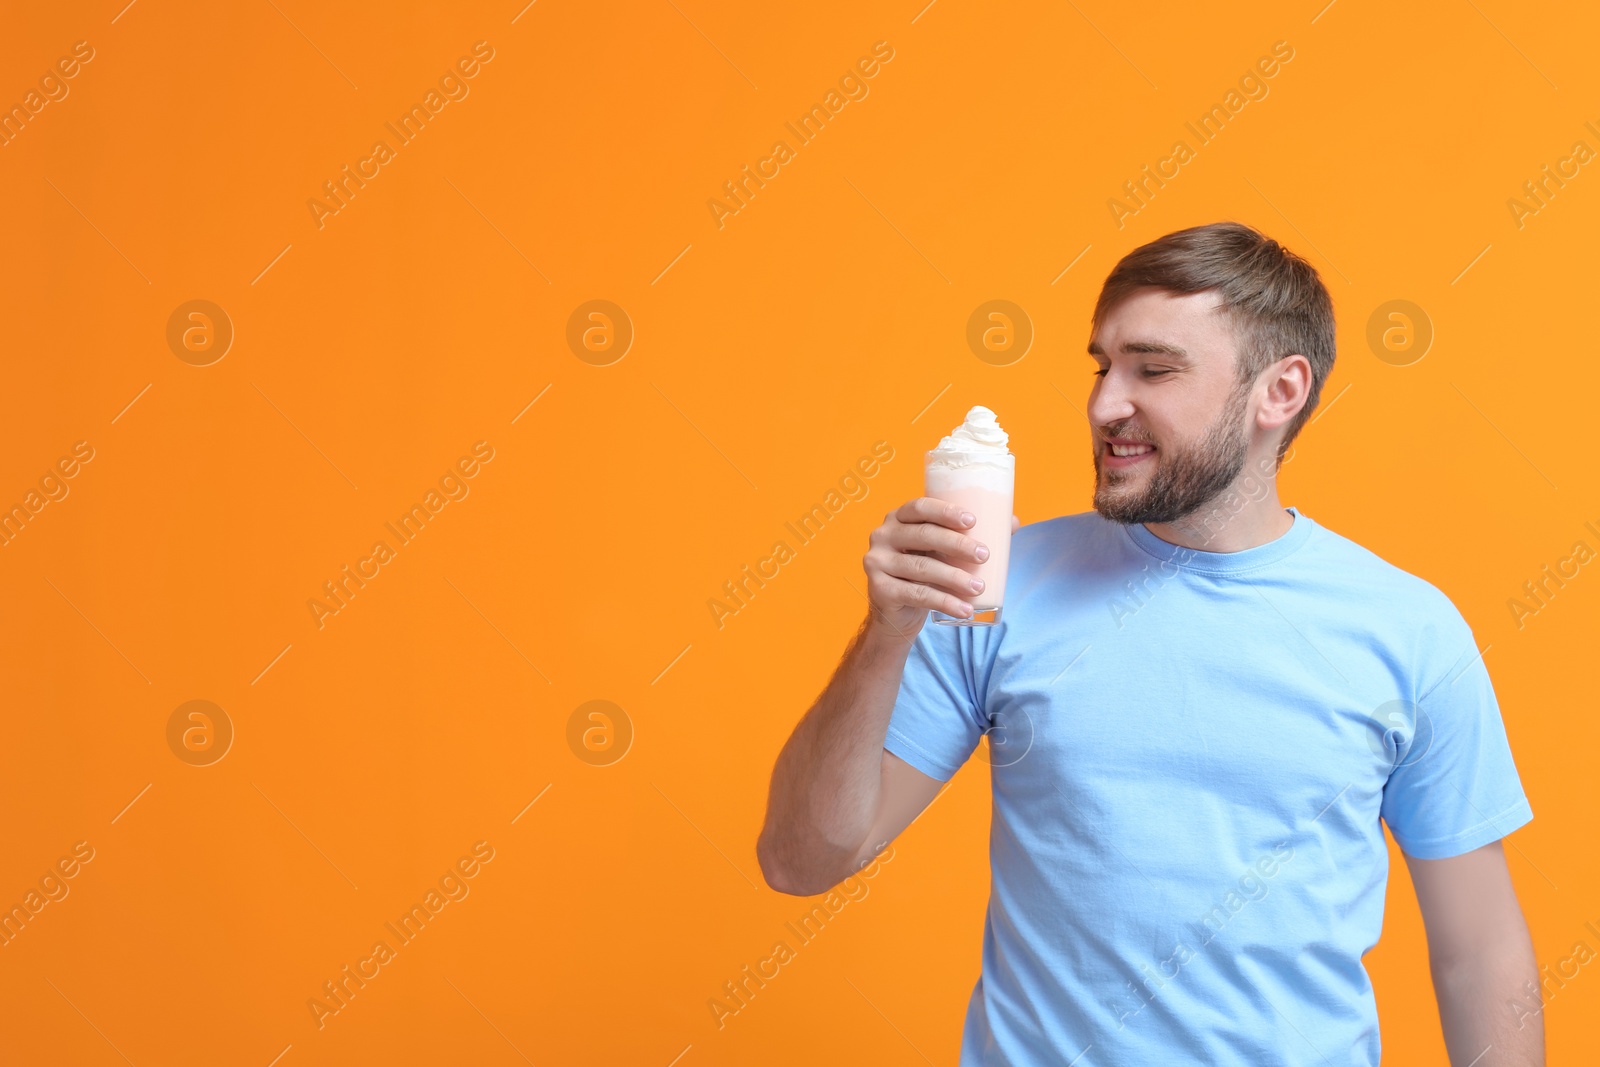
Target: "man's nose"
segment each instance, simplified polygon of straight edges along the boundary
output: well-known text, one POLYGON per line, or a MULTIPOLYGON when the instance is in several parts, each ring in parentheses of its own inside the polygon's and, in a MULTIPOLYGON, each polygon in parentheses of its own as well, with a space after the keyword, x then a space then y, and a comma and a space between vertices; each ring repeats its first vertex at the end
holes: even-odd
POLYGON ((1097 379, 1089 400, 1086 415, 1093 426, 1109 426, 1130 419, 1134 412, 1134 407, 1127 391, 1121 384, 1114 370, 1103 377, 1097 379))

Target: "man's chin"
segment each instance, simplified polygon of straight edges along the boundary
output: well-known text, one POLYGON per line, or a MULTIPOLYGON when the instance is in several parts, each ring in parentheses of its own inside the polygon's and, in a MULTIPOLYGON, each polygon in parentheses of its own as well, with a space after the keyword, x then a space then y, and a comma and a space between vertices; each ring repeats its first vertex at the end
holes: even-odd
POLYGON ((1118 487, 1097 489, 1093 499, 1093 505, 1096 512, 1109 521, 1126 526, 1141 524, 1176 522, 1186 518, 1190 512, 1175 516, 1158 512, 1152 508, 1146 494, 1120 483, 1118 487))
POLYGON ((1128 506, 1139 502, 1121 499, 1119 494, 1102 491, 1096 491, 1093 501, 1093 505, 1097 513, 1107 520, 1123 525, 1130 525, 1144 521, 1140 516, 1137 508, 1128 506))
POLYGON ((1142 520, 1134 517, 1136 512, 1142 509, 1142 502, 1137 498, 1141 495, 1134 485, 1139 480, 1136 475, 1117 472, 1109 473, 1102 467, 1097 471, 1097 483, 1093 499, 1093 505, 1096 511, 1108 520, 1126 525, 1142 520))

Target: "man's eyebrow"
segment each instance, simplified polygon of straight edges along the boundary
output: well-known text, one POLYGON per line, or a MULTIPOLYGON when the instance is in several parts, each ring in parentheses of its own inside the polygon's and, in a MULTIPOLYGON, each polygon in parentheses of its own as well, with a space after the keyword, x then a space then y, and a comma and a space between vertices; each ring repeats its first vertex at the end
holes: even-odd
MULTIPOLYGON (((1148 354, 1164 355, 1181 362, 1191 362, 1189 355, 1185 350, 1177 346, 1157 341, 1125 341, 1120 347, 1121 353, 1148 354)), ((1105 356, 1104 350, 1098 343, 1091 341, 1086 349, 1090 355, 1105 356)))

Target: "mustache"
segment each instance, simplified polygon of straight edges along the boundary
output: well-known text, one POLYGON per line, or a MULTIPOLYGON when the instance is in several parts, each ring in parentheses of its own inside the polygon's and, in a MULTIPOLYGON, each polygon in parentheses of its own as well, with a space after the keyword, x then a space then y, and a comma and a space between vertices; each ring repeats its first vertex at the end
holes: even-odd
POLYGON ((1099 430, 1095 438, 1095 444, 1102 444, 1113 438, 1122 439, 1136 443, 1155 445, 1155 441, 1153 438, 1123 431, 1114 432, 1107 430, 1099 430))

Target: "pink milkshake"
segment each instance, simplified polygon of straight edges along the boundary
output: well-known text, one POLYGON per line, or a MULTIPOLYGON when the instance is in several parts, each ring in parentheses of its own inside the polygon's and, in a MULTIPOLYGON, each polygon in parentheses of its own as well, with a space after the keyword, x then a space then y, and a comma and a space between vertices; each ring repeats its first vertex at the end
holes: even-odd
POLYGON ((934 622, 946 625, 994 625, 1000 621, 1009 560, 1014 481, 1014 455, 1008 451, 1008 434, 998 426, 994 413, 984 406, 972 406, 963 424, 926 454, 925 495, 960 505, 977 517, 974 525, 965 532, 988 547, 991 555, 981 563, 968 560, 945 560, 984 580, 985 588, 979 593, 962 597, 974 607, 974 616, 962 620, 933 610, 934 622))

